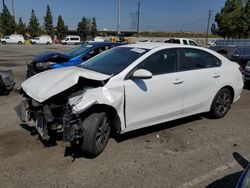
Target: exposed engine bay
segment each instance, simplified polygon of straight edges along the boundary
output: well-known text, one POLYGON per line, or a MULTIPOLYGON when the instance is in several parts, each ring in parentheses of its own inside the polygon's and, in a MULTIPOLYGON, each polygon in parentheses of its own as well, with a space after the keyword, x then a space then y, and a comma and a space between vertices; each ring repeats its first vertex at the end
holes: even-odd
POLYGON ((72 141, 82 137, 83 135, 83 130, 81 114, 73 113, 72 109, 77 100, 81 100, 87 88, 95 88, 103 86, 104 82, 100 81, 92 80, 84 78, 79 78, 78 83, 62 92, 57 94, 46 100, 42 102, 39 102, 27 95, 24 90, 20 90, 20 94, 22 94, 25 99, 20 105, 15 108, 18 115, 21 120, 31 126, 35 126, 42 140, 49 141, 51 137, 51 133, 56 132, 63 132, 63 141, 72 141))

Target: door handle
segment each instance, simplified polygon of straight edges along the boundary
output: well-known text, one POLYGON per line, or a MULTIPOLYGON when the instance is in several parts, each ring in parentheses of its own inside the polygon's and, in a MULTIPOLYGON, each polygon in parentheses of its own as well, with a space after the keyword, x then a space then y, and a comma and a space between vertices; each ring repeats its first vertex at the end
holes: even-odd
POLYGON ((213 76, 213 78, 218 78, 222 75, 220 75, 216 73, 214 73, 213 76))
POLYGON ((173 81, 173 84, 180 84, 184 82, 184 80, 176 79, 173 81))

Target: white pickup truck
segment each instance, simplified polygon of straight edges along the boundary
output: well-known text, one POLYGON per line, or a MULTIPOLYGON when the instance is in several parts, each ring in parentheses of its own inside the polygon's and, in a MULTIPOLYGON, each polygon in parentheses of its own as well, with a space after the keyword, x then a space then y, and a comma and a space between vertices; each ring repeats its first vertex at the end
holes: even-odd
POLYGON ((173 38, 169 39, 163 42, 166 43, 172 43, 186 45, 196 46, 200 46, 197 42, 191 39, 183 38, 173 38))

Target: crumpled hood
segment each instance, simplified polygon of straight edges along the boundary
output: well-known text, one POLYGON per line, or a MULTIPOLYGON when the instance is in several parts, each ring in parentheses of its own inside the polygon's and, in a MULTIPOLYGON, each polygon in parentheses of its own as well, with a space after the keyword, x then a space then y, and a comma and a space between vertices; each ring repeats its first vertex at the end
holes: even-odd
POLYGON ((67 61, 71 58, 70 57, 64 54, 57 52, 50 51, 46 51, 38 55, 33 58, 33 61, 38 63, 41 62, 45 62, 49 60, 51 60, 53 63, 55 59, 55 62, 58 62, 56 61, 61 62, 67 61))
POLYGON ((103 81, 111 77, 110 75, 107 75, 96 72, 81 68, 77 67, 65 67, 67 68, 55 69, 54 69, 37 74, 23 82, 21 85, 22 88, 26 93, 28 95, 32 98, 39 102, 42 102, 59 93, 73 86, 78 83, 79 77, 83 77, 89 79, 100 81, 103 81))

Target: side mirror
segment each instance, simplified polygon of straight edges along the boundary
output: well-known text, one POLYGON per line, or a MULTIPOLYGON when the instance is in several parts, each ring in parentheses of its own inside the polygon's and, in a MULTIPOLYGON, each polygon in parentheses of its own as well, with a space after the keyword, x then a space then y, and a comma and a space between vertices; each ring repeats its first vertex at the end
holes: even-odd
POLYGON ((148 79, 152 78, 153 74, 152 76, 152 73, 147 70, 143 69, 139 69, 135 71, 132 75, 132 79, 148 79))

